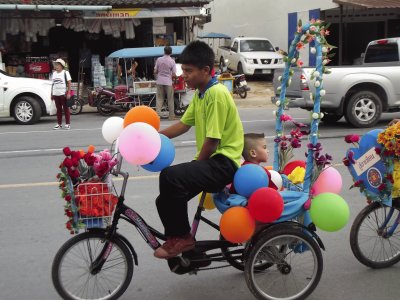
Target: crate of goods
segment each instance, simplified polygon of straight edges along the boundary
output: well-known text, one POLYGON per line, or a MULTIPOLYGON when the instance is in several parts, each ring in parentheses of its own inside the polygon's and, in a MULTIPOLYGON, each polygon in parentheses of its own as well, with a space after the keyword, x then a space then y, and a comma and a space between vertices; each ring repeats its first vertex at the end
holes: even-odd
POLYGON ((231 77, 225 78, 220 77, 219 76, 218 81, 222 84, 228 89, 231 94, 233 94, 234 80, 233 76, 231 79, 231 77))
MULTIPOLYGON (((72 82, 71 85, 71 89, 72 95, 77 95, 78 93, 78 83, 76 82, 72 82)), ((81 84, 79 88, 79 95, 82 96, 83 96, 83 84, 81 84)))
POLYGON ((134 90, 136 94, 147 94, 156 93, 157 90, 155 81, 144 81, 140 82, 134 82, 134 90))

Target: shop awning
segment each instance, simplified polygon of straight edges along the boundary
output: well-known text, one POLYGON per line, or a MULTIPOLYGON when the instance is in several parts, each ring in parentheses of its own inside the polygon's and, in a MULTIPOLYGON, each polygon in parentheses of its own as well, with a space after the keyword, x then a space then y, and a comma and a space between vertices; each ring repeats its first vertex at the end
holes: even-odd
POLYGON ((101 6, 110 5, 114 7, 169 7, 198 6, 202 6, 212 1, 213 0, 71 0, 67 1, 63 0, 27 0, 23 1, 19 0, 0 0, 0 4, 10 4, 19 5, 23 4, 42 5, 71 5, 94 6, 101 6))
POLYGON ((347 6, 351 6, 360 8, 371 9, 391 9, 400 8, 400 1, 398 0, 333 0, 333 2, 339 5, 347 6))
MULTIPOLYGON (((140 47, 138 48, 127 48, 118 50, 110 54, 108 57, 113 58, 138 58, 155 57, 159 57, 164 55, 164 47, 140 47)), ((172 55, 180 55, 184 49, 186 47, 184 46, 172 46, 172 55)))
POLYGON ((198 38, 211 39, 231 39, 231 37, 225 34, 221 33, 217 33, 211 32, 212 33, 203 34, 199 35, 198 38))

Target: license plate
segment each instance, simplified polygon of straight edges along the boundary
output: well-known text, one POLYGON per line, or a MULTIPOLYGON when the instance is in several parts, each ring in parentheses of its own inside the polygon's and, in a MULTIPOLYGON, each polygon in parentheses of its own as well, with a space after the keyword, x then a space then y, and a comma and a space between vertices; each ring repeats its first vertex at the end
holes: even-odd
POLYGON ((240 83, 240 86, 246 86, 247 85, 247 81, 243 80, 245 81, 241 81, 240 83))
POLYGON ((270 74, 271 72, 271 70, 267 69, 263 70, 262 69, 262 74, 270 74))

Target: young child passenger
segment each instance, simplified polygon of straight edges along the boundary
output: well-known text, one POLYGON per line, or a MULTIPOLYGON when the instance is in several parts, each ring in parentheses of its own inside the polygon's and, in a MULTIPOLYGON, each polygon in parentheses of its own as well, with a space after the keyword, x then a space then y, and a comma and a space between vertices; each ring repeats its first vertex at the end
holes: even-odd
MULTIPOLYGON (((244 148, 242 154, 244 161, 241 165, 254 164, 259 165, 268 161, 269 155, 269 151, 267 148, 267 144, 263 133, 248 133, 244 135, 244 148)), ((268 176, 269 182, 269 187, 271 188, 278 189, 275 185, 271 180, 271 176, 269 171, 266 168, 265 170, 268 176)), ((230 191, 230 193, 236 193, 232 184, 230 191)))
POLYGON ((215 57, 212 49, 205 42, 195 41, 187 46, 180 56, 184 79, 189 87, 197 89, 194 98, 180 121, 159 132, 170 138, 174 138, 187 132, 191 127, 195 126, 197 153, 193 161, 172 166, 162 171, 159 179, 160 193, 156 201, 157 208, 162 222, 165 228, 165 234, 168 238, 166 242, 154 252, 155 257, 167 259, 194 248, 195 242, 190 233, 190 227, 187 210, 187 202, 202 191, 211 192, 219 192, 228 184, 233 181, 234 174, 239 166, 244 142, 242 124, 235 104, 228 90, 214 78, 211 75, 215 57))

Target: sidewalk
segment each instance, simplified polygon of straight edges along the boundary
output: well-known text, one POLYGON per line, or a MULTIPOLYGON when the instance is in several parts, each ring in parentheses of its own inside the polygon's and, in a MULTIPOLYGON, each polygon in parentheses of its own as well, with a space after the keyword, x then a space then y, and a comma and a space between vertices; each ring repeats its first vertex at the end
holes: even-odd
POLYGON ((271 108, 276 106, 271 103, 271 97, 274 96, 273 86, 271 82, 259 81, 248 81, 248 85, 251 90, 247 94, 247 98, 243 99, 238 95, 233 96, 235 102, 237 106, 241 108, 252 107, 269 107, 271 108))

